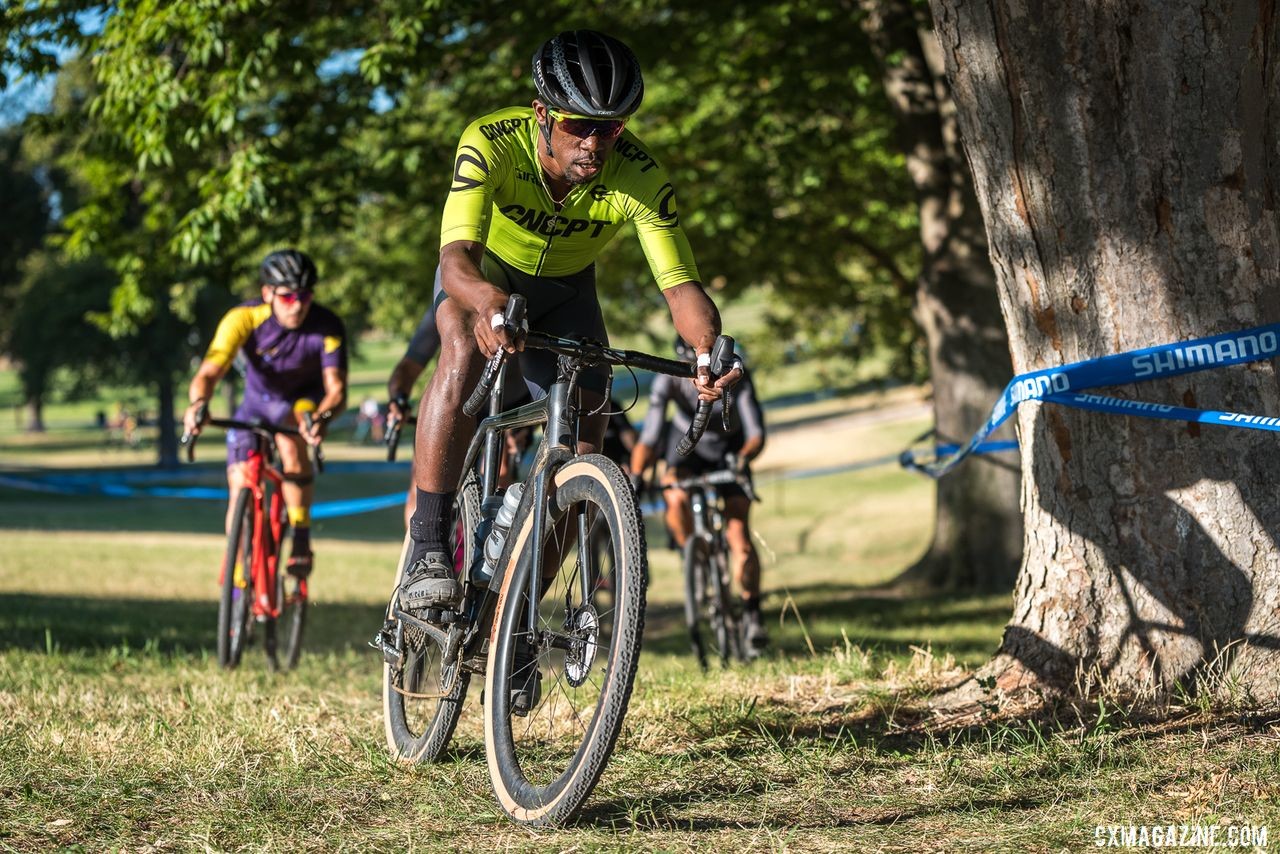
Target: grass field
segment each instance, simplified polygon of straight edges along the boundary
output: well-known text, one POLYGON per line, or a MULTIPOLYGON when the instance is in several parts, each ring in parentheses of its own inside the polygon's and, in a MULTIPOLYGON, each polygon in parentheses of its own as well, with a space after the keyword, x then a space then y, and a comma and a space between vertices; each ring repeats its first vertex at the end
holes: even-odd
MULTIPOLYGON (((511 826, 493 802, 484 765, 478 690, 473 689, 449 760, 432 767, 405 768, 388 760, 381 727, 380 658, 364 644, 380 624, 401 534, 399 509, 319 522, 313 615, 302 666, 293 674, 272 676, 255 648, 237 673, 218 670, 212 647, 222 508, 215 502, 57 496, 0 488, 0 850, 457 850, 1074 850, 1095 847, 1099 825, 1207 825, 1280 827, 1280 715, 1191 705, 1142 711, 1101 703, 1024 721, 1000 712, 960 721, 932 717, 925 704, 932 693, 964 678, 994 651, 1011 604, 1006 596, 903 598, 881 587, 922 552, 930 538, 931 484, 888 465, 803 480, 778 480, 779 472, 883 456, 902 447, 924 424, 919 404, 892 396, 827 402, 778 413, 760 477, 764 502, 757 510, 773 653, 750 666, 702 674, 690 659, 681 623, 677 564, 658 529, 649 529, 653 575, 639 680, 618 750, 578 825, 538 834, 511 826), (861 407, 898 414, 887 419, 848 417, 861 407)), ((26 440, 21 454, 4 435, 4 465, 126 465, 128 460, 76 445, 73 432, 26 440)), ((404 486, 404 473, 328 476, 320 483, 321 499, 390 493, 404 486)), ((204 483, 221 478, 216 441, 202 449, 204 483)), ((373 449, 347 448, 343 456, 375 458, 373 449)))

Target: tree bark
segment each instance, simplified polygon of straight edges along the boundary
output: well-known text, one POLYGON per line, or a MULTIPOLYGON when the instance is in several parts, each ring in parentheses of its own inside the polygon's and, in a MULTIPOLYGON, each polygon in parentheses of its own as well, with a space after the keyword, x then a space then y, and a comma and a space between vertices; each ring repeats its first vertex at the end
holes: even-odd
MULTIPOLYGON (((1136 0, 1127 4, 1031 2, 1026 0, 930 0, 986 225, 1016 371, 1021 372, 1280 321, 1280 230, 1275 191, 1280 169, 1280 53, 1274 2, 1198 4, 1185 0, 1136 0)), ((1274 532, 1280 520, 1280 459, 1272 436, 1251 431, 1120 417, 1032 403, 1019 408, 1026 539, 1012 617, 989 673, 1001 688, 1087 693, 1101 684, 1129 694, 1158 694, 1182 688, 1270 701, 1280 697, 1280 581, 1274 532)), ((1109 390, 1110 394, 1195 407, 1280 414, 1280 400, 1273 363, 1264 362, 1109 390)))
MULTIPOLYGON (((882 68, 885 91, 898 119, 909 171, 916 190, 923 252, 921 269, 916 282, 915 315, 925 334, 932 383, 937 442, 962 443, 982 424, 1013 372, 980 210, 958 142, 954 107, 943 75, 942 58, 926 12, 907 0, 861 0, 865 28, 882 68)), ((899 583, 948 588, 1012 590, 1022 553, 1022 517, 1019 502, 1019 472, 1015 456, 978 456, 937 483, 934 539, 924 557, 900 577, 899 583)), ((993 440, 1012 438, 1011 426, 992 436, 993 440)))
POLYGON ((27 398, 25 405, 26 416, 24 428, 25 432, 44 432, 46 428, 43 419, 43 401, 41 395, 32 395, 27 398))

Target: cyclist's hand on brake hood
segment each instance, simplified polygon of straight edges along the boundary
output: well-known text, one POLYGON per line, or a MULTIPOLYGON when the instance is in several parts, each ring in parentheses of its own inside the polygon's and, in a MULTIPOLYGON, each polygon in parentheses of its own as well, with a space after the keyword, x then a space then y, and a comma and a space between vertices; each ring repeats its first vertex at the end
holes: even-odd
POLYGON ((209 420, 207 401, 197 400, 189 405, 183 416, 184 433, 193 436, 199 435, 203 426, 209 420))
POLYGON ((474 333, 480 349, 486 359, 490 358, 501 349, 509 353, 515 353, 523 349, 523 334, 527 329, 527 324, 515 331, 506 325, 504 313, 508 302, 508 295, 498 290, 494 295, 483 302, 477 312, 474 333))
MULTIPOLYGON (((710 366, 705 364, 699 364, 693 381, 699 395, 699 400, 712 401, 719 400, 723 395, 725 390, 732 389, 741 379, 744 373, 741 359, 736 356, 732 356, 731 369, 716 379, 712 380, 710 366)), ((703 361, 700 356, 699 361, 703 361)))

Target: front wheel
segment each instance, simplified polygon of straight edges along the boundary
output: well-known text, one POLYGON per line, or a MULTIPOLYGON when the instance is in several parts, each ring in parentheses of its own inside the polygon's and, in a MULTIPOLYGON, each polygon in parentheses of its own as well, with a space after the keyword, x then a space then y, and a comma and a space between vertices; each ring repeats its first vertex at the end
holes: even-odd
POLYGON ((710 652, 718 658, 722 667, 743 656, 736 608, 730 589, 724 550, 714 548, 709 537, 694 535, 689 538, 683 550, 685 582, 685 615, 692 648, 701 668, 707 669, 709 660, 707 641, 713 645, 710 652))
POLYGON ((252 571, 253 538, 254 526, 253 521, 252 490, 243 487, 237 496, 226 548, 221 581, 221 594, 217 624, 217 652, 219 665, 231 669, 239 664, 247 638, 252 595, 250 587, 252 571))
POLYGON ((573 459, 554 474, 555 495, 546 510, 544 571, 538 571, 531 562, 533 523, 532 501, 510 530, 511 548, 502 577, 489 653, 484 701, 487 761, 495 794, 503 810, 518 823, 553 826, 569 821, 589 796, 609 760, 626 714, 640 651, 645 595, 646 554, 643 530, 629 483, 615 463, 597 454, 573 459), (599 584, 589 532, 593 526, 606 532, 613 584, 607 592, 599 584), (536 571, 540 598, 535 626, 530 627, 530 595, 536 571))

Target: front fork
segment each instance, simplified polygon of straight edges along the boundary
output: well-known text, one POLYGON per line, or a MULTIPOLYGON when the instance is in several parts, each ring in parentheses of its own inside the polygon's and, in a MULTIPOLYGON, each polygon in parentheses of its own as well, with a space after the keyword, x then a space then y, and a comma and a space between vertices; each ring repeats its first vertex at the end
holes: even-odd
MULTIPOLYGON (((543 591, 543 566, 545 555, 544 541, 549 512, 549 499, 554 488, 552 477, 559 468, 572 459, 576 451, 576 432, 571 417, 570 392, 573 382, 558 382, 552 385, 549 395, 545 441, 549 446, 544 465, 536 471, 534 487, 533 522, 530 551, 531 570, 528 575, 527 604, 527 632, 536 649, 541 646, 541 632, 539 628, 539 607, 543 591)), ((583 571, 581 583, 585 592, 590 558, 584 555, 585 543, 586 512, 584 507, 577 514, 579 560, 583 571)))

